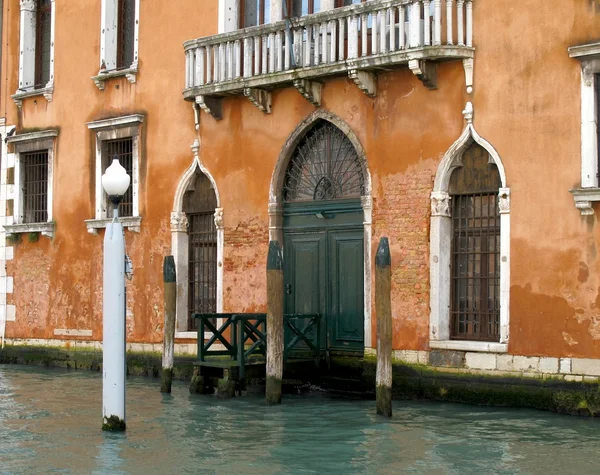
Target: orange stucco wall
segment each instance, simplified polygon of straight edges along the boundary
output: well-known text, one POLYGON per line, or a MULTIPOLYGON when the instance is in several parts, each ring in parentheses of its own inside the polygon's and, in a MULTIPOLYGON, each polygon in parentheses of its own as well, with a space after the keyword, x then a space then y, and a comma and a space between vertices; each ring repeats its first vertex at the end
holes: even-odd
MULTIPOLYGON (((581 217, 568 190, 580 184, 580 64, 568 57, 567 47, 596 39, 600 30, 600 10, 586 0, 517 1, 474 1, 475 86, 472 98, 466 94, 462 63, 452 62, 440 64, 437 90, 427 90, 408 69, 379 74, 377 98, 366 97, 350 79, 339 78, 326 81, 321 107, 337 115, 355 132, 365 151, 372 180, 373 200, 373 254, 380 236, 390 236, 393 262, 394 349, 428 349, 429 319, 429 197, 438 163, 465 126, 461 112, 467 100, 474 102, 476 130, 499 151, 511 190, 511 256, 510 353, 526 355, 600 357, 600 274, 598 216, 588 219, 581 217)), ((244 98, 227 98, 223 103, 223 119, 218 122, 203 112, 197 136, 191 105, 181 98, 185 71, 182 41, 217 33, 217 0, 167 2, 154 0, 141 1, 139 72, 136 84, 114 78, 100 92, 90 78, 98 72, 100 4, 57 0, 55 90, 51 104, 41 97, 26 99, 20 113, 9 96, 16 90, 18 75, 18 0, 5 3, 2 105, 7 124, 17 124, 19 129, 59 127, 54 180, 54 215, 57 225, 54 239, 19 243, 6 271, 14 277, 14 302, 17 306, 17 321, 7 323, 7 337, 52 338, 54 328, 92 328, 94 341, 102 338, 102 237, 87 234, 83 220, 94 217, 94 135, 85 127, 87 121, 133 113, 144 113, 140 192, 141 233, 126 232, 127 247, 137 269, 129 288, 128 340, 154 343, 162 340, 162 259, 171 249, 169 218, 176 186, 193 159, 189 147, 198 135, 201 143, 200 158, 216 181, 225 215, 224 311, 255 311, 265 309, 265 270, 268 235, 268 197, 273 170, 288 136, 315 108, 292 88, 273 91, 271 114, 265 115, 244 98)))

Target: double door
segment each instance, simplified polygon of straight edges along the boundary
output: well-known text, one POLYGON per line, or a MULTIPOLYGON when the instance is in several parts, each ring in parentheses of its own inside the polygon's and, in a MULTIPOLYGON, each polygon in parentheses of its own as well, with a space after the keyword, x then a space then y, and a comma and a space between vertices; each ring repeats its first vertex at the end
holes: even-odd
POLYGON ((284 234, 284 267, 285 313, 293 314, 308 313, 321 313, 321 348, 339 351, 363 351, 364 347, 364 240, 362 227, 336 225, 335 220, 324 220, 320 219, 301 229, 285 229, 284 234))

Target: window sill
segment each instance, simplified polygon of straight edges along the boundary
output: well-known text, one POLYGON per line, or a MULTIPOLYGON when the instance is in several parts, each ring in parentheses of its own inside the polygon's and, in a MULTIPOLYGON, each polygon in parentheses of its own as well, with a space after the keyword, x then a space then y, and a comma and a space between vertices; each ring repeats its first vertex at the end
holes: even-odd
POLYGON ((600 201, 600 188, 581 188, 569 190, 572 195, 573 193, 576 208, 580 210, 582 216, 587 216, 594 215, 593 202, 600 201))
POLYGON ((92 77, 95 83, 99 90, 105 90, 105 81, 113 78, 126 77, 130 83, 136 83, 136 76, 138 71, 137 66, 124 69, 114 70, 101 70, 97 75, 92 77))
POLYGON ((35 89, 30 88, 19 90, 14 94, 11 97, 19 109, 20 107, 21 109, 23 100, 30 97, 44 96, 47 101, 50 102, 52 101, 53 93, 53 86, 42 88, 35 89))
POLYGON ((32 223, 20 224, 4 225, 4 230, 8 233, 12 234, 31 233, 39 232, 43 235, 52 239, 54 235, 55 227, 55 222, 47 222, 45 223, 32 223))
POLYGON ((435 349, 440 349, 464 351, 482 352, 505 353, 508 351, 508 345, 504 343, 474 341, 454 340, 442 340, 438 341, 430 341, 429 344, 430 348, 435 349))
MULTIPOLYGON (((91 219, 85 221, 88 233, 93 235, 97 235, 100 228, 101 229, 106 228, 108 223, 112 222, 112 218, 107 218, 103 219, 91 219)), ((138 216, 139 217, 124 217, 118 218, 122 225, 130 231, 139 233, 140 231, 142 217, 138 216)))

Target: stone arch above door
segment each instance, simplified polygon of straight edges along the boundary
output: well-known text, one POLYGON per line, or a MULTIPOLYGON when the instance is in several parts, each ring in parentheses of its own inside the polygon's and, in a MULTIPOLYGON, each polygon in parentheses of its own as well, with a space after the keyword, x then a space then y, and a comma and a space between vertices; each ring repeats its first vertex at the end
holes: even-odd
POLYGON ((363 188, 359 196, 363 212, 364 246, 364 335, 365 347, 372 347, 371 322, 371 294, 372 290, 371 273, 371 255, 372 213, 371 180, 364 148, 356 135, 348 125, 337 115, 319 108, 299 124, 286 141, 281 151, 272 175, 269 196, 269 239, 279 241, 283 246, 283 224, 284 186, 286 178, 286 173, 296 150, 306 136, 315 126, 324 121, 333 125, 343 133, 356 152, 357 162, 362 170, 363 188))
POLYGON ((196 332, 188 332, 188 281, 189 277, 188 270, 189 239, 188 232, 189 221, 184 210, 185 195, 194 184, 198 176, 202 174, 209 180, 215 195, 216 203, 214 219, 217 235, 216 303, 216 312, 222 312, 223 308, 223 243, 224 239, 223 222, 223 211, 221 204, 220 195, 215 180, 199 159, 199 141, 195 140, 192 146, 193 157, 192 162, 181 178, 176 190, 170 220, 172 240, 172 253, 176 264, 177 290, 176 319, 176 337, 196 338, 196 332))

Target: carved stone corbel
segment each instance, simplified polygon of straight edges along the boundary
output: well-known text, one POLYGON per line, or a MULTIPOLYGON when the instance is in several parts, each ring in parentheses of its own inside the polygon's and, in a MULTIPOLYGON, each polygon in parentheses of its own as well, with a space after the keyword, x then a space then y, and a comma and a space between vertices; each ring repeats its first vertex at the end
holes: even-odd
POLYGON ((500 188, 499 191, 499 202, 498 200, 499 212, 501 214, 506 214, 510 213, 510 188, 500 188))
POLYGON ((214 217, 214 221, 216 229, 223 229, 224 225, 223 216, 223 208, 216 208, 215 210, 214 217))
POLYGON ((365 71, 355 69, 351 69, 348 74, 350 79, 352 79, 359 88, 362 91, 368 96, 372 98, 376 97, 376 78, 375 74, 365 71))
POLYGON ((469 95, 473 92, 473 80, 474 62, 474 58, 467 58, 463 60, 463 67, 465 72, 466 90, 469 95))
POLYGON ((195 97, 195 101, 199 106, 203 110, 210 115, 216 120, 222 119, 222 98, 199 95, 195 97))
POLYGON ((253 88, 244 88, 244 94, 258 109, 267 114, 271 112, 271 93, 263 89, 253 88))
POLYGON ((321 105, 322 91, 323 85, 317 82, 301 79, 296 79, 293 83, 295 88, 312 104, 317 107, 321 105))
POLYGON ((427 88, 432 89, 437 89, 437 63, 429 62, 422 60, 409 60, 409 67, 413 73, 427 88))

